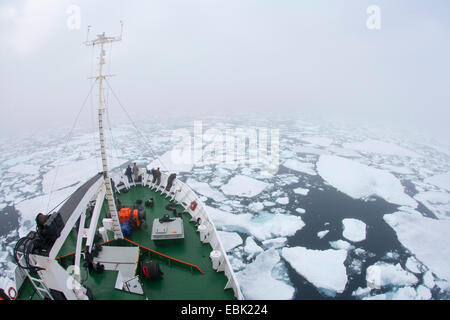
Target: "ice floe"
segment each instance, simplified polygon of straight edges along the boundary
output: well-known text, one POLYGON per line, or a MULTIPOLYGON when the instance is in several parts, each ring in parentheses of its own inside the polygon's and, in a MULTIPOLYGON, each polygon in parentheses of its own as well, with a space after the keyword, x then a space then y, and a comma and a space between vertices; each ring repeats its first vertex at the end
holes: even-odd
POLYGON ((227 195, 232 195, 244 197, 253 197, 261 193, 265 189, 269 186, 269 184, 246 176, 238 175, 231 178, 229 182, 221 188, 223 192, 227 195))
POLYGON ((333 142, 333 140, 329 138, 316 136, 317 137, 302 137, 301 139, 308 142, 308 143, 324 147, 326 147, 330 146, 333 142))
POLYGON ((38 175, 40 167, 35 165, 31 165, 22 164, 18 165, 17 165, 8 169, 9 172, 24 174, 31 175, 38 175))
POLYGON ((307 211, 305 209, 301 208, 296 208, 296 212, 300 214, 303 214, 307 211))
POLYGON ((264 203, 259 202, 256 202, 252 203, 248 205, 248 209, 254 212, 258 212, 263 210, 265 205, 264 203))
POLYGON ((47 173, 43 176, 42 187, 43 192, 47 194, 53 191, 77 184, 78 185, 83 183, 95 175, 102 170, 100 159, 87 159, 85 160, 76 161, 63 165, 57 165, 57 167, 47 173))
POLYGON ((259 254, 253 262, 247 265, 247 267, 242 271, 235 273, 244 296, 246 299, 253 300, 288 300, 293 298, 295 291, 293 286, 283 281, 277 279, 273 277, 272 272, 275 267, 280 261, 280 254, 274 249, 271 249, 259 254))
POLYGON ((363 153, 375 153, 387 155, 392 155, 412 157, 417 157, 418 154, 410 150, 391 143, 381 141, 377 140, 366 140, 362 142, 356 142, 346 143, 342 146, 345 148, 359 151, 363 153))
POLYGON ((317 233, 318 238, 322 239, 325 235, 329 233, 330 230, 323 230, 325 231, 321 231, 317 233))
POLYGON ((265 201, 267 200, 263 201, 263 205, 266 207, 271 207, 276 205, 275 202, 269 201, 265 201))
POLYGON ((409 257, 406 262, 405 265, 406 268, 410 271, 414 273, 421 273, 421 264, 413 257, 409 257))
POLYGON ((427 300, 431 299, 432 295, 430 289, 422 285, 421 285, 416 288, 416 292, 417 296, 415 298, 419 300, 427 300))
POLYGON ((234 248, 243 244, 243 241, 241 237, 238 233, 234 232, 230 232, 218 231, 218 234, 226 252, 230 251, 234 248))
POLYGON ((318 162, 317 167, 320 176, 338 190, 346 194, 355 199, 366 198, 373 196, 377 196, 391 203, 413 207, 417 207, 416 201, 404 193, 404 189, 399 180, 394 176, 388 172, 370 167, 352 160, 347 159, 335 156, 321 156, 318 162))
POLYGON ((450 281, 450 245, 450 220, 440 220, 424 217, 419 214, 413 214, 398 211, 392 214, 383 215, 383 219, 395 230, 398 239, 402 245, 415 255, 415 257, 419 260, 435 273, 440 278, 450 281))
POLYGON ((443 189, 450 191, 450 172, 446 172, 448 173, 445 173, 426 178, 423 182, 428 183, 443 189))
POLYGON ((190 172, 193 167, 193 162, 191 158, 183 152, 183 150, 174 149, 167 152, 157 158, 147 165, 147 169, 150 170, 153 168, 158 168, 158 167, 162 170, 167 171, 173 173, 190 172))
POLYGON ((414 285, 418 283, 418 278, 413 274, 403 269, 400 264, 390 264, 383 262, 377 262, 377 263, 368 267, 366 271, 366 280, 369 286, 373 288, 382 288, 388 286, 398 287, 399 286, 409 286, 414 285))
POLYGON ((280 204, 285 205, 289 204, 289 198, 287 197, 281 197, 277 199, 276 198, 276 203, 280 204))
POLYGON ((281 238, 276 238, 262 241, 262 245, 266 248, 268 249, 273 248, 280 248, 284 247, 287 243, 287 238, 285 237, 279 237, 281 238))
POLYGON ((293 190, 295 194, 299 194, 305 196, 309 193, 309 189, 302 188, 298 187, 300 188, 297 188, 293 190))
POLYGON ((308 154, 321 155, 325 155, 329 154, 329 152, 325 150, 311 147, 305 146, 297 146, 293 148, 294 151, 300 153, 308 154))
POLYGON ((344 240, 337 240, 335 241, 331 241, 329 242, 331 247, 334 249, 339 250, 351 250, 355 247, 348 242, 344 240))
POLYGON ((284 166, 295 171, 304 173, 310 175, 317 175, 317 174, 315 170, 315 165, 312 163, 305 162, 301 162, 295 159, 288 159, 283 163, 283 167, 284 166))
POLYGON ((251 214, 234 214, 210 207, 206 208, 215 225, 219 228, 226 228, 227 231, 236 231, 245 233, 252 236, 261 241, 277 237, 282 237, 291 236, 303 228, 305 224, 300 217, 284 214, 262 214, 258 216, 254 216, 251 214))
POLYGON ((423 278, 423 285, 431 289, 434 288, 435 284, 434 278, 431 271, 428 271, 424 273, 423 278))
POLYGON ((221 202, 225 200, 226 199, 224 195, 220 192, 211 188, 208 184, 203 182, 199 182, 193 179, 189 178, 186 183, 194 190, 200 194, 206 197, 213 199, 214 201, 221 202))
POLYGON ((347 275, 346 268, 344 265, 347 255, 347 250, 335 250, 331 249, 327 250, 312 250, 302 247, 294 247, 292 248, 283 248, 281 252, 283 258, 301 275, 316 287, 320 289, 326 294, 333 295, 336 293, 341 293, 344 291, 347 281, 347 275))
POLYGON ((365 240, 366 236, 366 224, 363 222, 359 220, 355 219, 345 219, 342 221, 343 227, 343 237, 353 242, 359 242, 365 240))
POLYGON ((257 245, 253 238, 249 236, 246 240, 245 243, 244 250, 249 256, 248 260, 249 259, 264 251, 261 247, 257 245))
POLYGON ((450 193, 446 192, 430 191, 419 193, 413 197, 420 202, 436 215, 439 219, 450 219, 450 193))

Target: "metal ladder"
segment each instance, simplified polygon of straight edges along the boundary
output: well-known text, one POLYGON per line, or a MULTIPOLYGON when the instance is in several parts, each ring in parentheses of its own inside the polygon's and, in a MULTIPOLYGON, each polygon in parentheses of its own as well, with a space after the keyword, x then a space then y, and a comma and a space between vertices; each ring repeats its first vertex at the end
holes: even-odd
POLYGON ((117 210, 112 192, 110 179, 108 175, 105 179, 106 194, 109 210, 112 220, 113 231, 115 236, 115 239, 123 239, 123 236, 121 227, 118 215, 117 210))
MULTIPOLYGON (((29 271, 25 269, 21 269, 25 272, 25 274, 30 281, 33 286, 40 297, 43 301, 46 297, 52 300, 54 300, 50 292, 42 279, 36 278, 30 275, 29 271)), ((23 259, 24 255, 21 252, 20 255, 19 260, 21 265, 23 265, 23 259)))

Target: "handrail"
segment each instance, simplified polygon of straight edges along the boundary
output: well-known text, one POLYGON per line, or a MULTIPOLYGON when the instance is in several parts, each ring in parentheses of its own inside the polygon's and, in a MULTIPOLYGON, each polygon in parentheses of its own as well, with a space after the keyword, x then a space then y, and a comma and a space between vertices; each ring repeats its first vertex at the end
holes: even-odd
MULTIPOLYGON (((231 277, 232 282, 234 285, 237 292, 234 293, 239 300, 243 299, 243 298, 239 283, 238 283, 233 270, 228 260, 227 255, 220 238, 217 233, 217 230, 213 222, 208 213, 204 204, 190 186, 178 179, 175 179, 174 186, 176 181, 181 184, 181 188, 186 188, 188 192, 189 192, 195 197, 195 201, 199 204, 196 210, 200 213, 200 209, 203 209, 204 215, 206 215, 206 219, 208 223, 210 223, 212 227, 212 231, 216 239, 218 245, 221 252, 224 257, 224 261, 226 266, 225 270, 228 272, 227 277, 231 277)), ((193 215, 188 211, 191 216, 193 215)), ((184 195, 188 195, 185 192, 184 195)), ((176 196, 175 199, 176 201, 176 196)), ((216 248, 211 248, 214 249, 216 248)))

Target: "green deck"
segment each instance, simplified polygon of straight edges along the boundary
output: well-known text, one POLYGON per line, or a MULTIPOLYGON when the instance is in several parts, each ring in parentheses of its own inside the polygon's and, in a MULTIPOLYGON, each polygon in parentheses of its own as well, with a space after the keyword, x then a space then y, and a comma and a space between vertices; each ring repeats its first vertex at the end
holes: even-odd
MULTIPOLYGON (((92 290, 94 299, 101 300, 115 299, 120 300, 130 299, 169 300, 183 300, 187 299, 200 300, 228 300, 235 299, 233 289, 224 290, 227 280, 223 272, 214 271, 209 256, 211 249, 210 245, 201 243, 194 223, 190 221, 190 215, 184 212, 183 217, 185 238, 177 240, 167 240, 151 241, 151 234, 152 223, 155 218, 160 218, 165 214, 173 215, 164 208, 169 202, 169 198, 165 199, 162 195, 146 187, 138 186, 131 188, 129 192, 117 194, 122 206, 133 206, 139 198, 144 201, 150 197, 154 197, 154 208, 144 207, 147 215, 147 227, 132 232, 128 239, 148 248, 177 259, 198 266, 205 274, 192 267, 168 259, 140 248, 141 260, 145 261, 150 259, 158 261, 164 274, 163 278, 159 280, 148 280, 141 277, 143 285, 145 296, 138 295, 115 289, 114 285, 116 281, 117 271, 105 271, 101 274, 90 273, 86 285, 92 290)), ((76 232, 74 229, 59 252, 59 257, 75 252, 76 232)), ((39 299, 38 295, 34 293, 34 289, 27 280, 19 292, 19 299, 39 299)), ((106 245, 121 246, 133 246, 129 243, 121 240, 112 242, 106 245)), ((62 259, 61 264, 68 266, 73 263, 73 255, 62 259)), ((107 206, 105 201, 99 222, 106 216, 107 206)), ((182 207, 178 205, 178 211, 183 211, 182 207)), ((82 277, 87 276, 83 269, 82 277)))

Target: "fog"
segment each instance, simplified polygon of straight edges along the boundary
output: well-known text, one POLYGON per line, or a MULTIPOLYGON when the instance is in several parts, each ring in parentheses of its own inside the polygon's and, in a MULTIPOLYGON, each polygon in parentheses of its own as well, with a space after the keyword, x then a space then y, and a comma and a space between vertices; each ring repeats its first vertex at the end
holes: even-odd
MULTIPOLYGON (((243 0, 199 0, 119 1, 3 0, 0 4, 0 90, 1 122, 0 134, 4 136, 46 128, 71 126, 93 82, 87 79, 96 71, 94 51, 83 45, 90 24, 90 38, 104 31, 108 35, 120 35, 120 20, 124 22, 123 41, 107 47, 107 72, 116 75, 108 80, 126 108, 135 119, 152 121, 152 116, 165 114, 195 117, 218 114, 238 115, 249 113, 311 115, 332 119, 379 123, 401 127, 447 141, 450 136, 448 127, 450 92, 450 4, 447 0, 381 1, 349 0, 345 1, 243 0), (369 29, 367 8, 375 3, 380 9, 380 29, 369 29), (80 9, 79 29, 70 24, 74 11, 67 11, 73 4, 80 9)), ((90 121, 98 97, 94 93, 80 119, 81 125, 90 121)))

